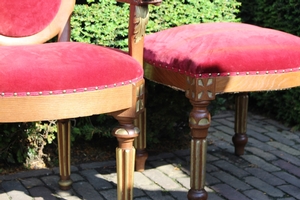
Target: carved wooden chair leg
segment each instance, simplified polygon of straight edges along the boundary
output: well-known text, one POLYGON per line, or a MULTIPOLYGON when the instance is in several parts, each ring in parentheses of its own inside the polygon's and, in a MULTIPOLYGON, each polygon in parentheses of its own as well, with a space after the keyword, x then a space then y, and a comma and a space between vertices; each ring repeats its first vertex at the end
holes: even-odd
POLYGON ((58 120, 57 125, 58 148, 59 156, 59 161, 60 179, 59 183, 60 189, 65 190, 66 190, 70 189, 72 182, 70 178, 71 171, 70 168, 70 141, 71 129, 70 120, 66 119, 68 120, 58 120))
POLYGON ((134 173, 135 153, 135 149, 133 146, 133 140, 137 137, 139 132, 138 128, 135 128, 133 124, 133 120, 126 118, 117 118, 121 126, 113 130, 113 135, 118 138, 119 146, 116 150, 117 170, 117 186, 118 200, 133 200, 133 193, 134 173))
POLYGON ((197 101, 189 100, 193 106, 191 113, 190 111, 189 123, 191 130, 191 134, 192 138, 191 143, 191 177, 190 182, 191 188, 188 193, 188 200, 206 200, 208 196, 204 188, 205 184, 206 162, 206 155, 207 143, 206 139, 211 121, 210 113, 208 112, 207 107, 211 101, 197 101))
POLYGON ((235 134, 232 138, 235 148, 235 154, 238 155, 243 155, 245 146, 248 140, 247 133, 246 135, 247 123, 248 103, 248 94, 246 93, 237 93, 235 99, 235 125, 235 134))
POLYGON ((148 154, 146 150, 146 109, 144 109, 144 110, 138 117, 134 122, 134 125, 140 129, 140 133, 138 137, 134 140, 134 146, 136 149, 136 160, 135 167, 136 171, 137 171, 141 172, 145 170, 145 163, 148 157, 148 154))

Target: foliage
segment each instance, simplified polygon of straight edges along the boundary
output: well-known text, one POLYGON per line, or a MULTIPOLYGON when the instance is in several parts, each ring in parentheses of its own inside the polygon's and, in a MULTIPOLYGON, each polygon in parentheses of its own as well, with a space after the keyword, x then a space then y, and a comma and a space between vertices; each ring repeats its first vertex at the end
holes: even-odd
MULTIPOLYGON (((239 15, 243 22, 284 31, 300 36, 300 17, 299 19, 300 11, 300 1, 296 0, 255 0, 251 1, 243 0, 238 0, 242 3, 240 15, 239 15)), ((272 92, 268 92, 252 93, 250 96, 250 104, 266 114, 284 122, 285 124, 293 126, 297 130, 300 126, 300 120, 299 116, 300 112, 300 104, 299 100, 300 94, 300 88, 292 88, 294 89, 272 92)))
MULTIPOLYGON (((88 4, 78 5, 76 6, 71 20, 72 30, 71 37, 73 41, 86 42, 123 49, 127 48, 127 24, 129 12, 128 11, 128 4, 118 3, 111 0, 89 0, 88 4), (108 12, 108 10, 112 10, 115 12, 108 12)), ((165 29, 185 24, 219 21, 238 21, 235 14, 238 13, 238 8, 240 4, 235 1, 237 0, 217 0, 213 1, 207 0, 169 0, 164 2, 159 6, 149 6, 150 14, 150 19, 147 28, 147 33, 156 32, 165 29)))
POLYGON ((44 157, 48 157, 43 152, 44 147, 47 143, 50 144, 55 138, 56 129, 55 122, 51 122, 47 123, 38 122, 34 123, 24 123, 4 124, 0 124, 0 130, 2 130, 0 133, 0 160, 4 161, 8 163, 25 163, 26 167, 30 167, 32 161, 40 160, 44 157))
POLYGON ((240 16, 243 22, 254 24, 287 32, 297 35, 300 35, 300 26, 299 28, 300 21, 299 17, 300 13, 300 2, 297 0, 255 0, 251 1, 243 0, 239 0, 242 4, 241 9, 240 16))

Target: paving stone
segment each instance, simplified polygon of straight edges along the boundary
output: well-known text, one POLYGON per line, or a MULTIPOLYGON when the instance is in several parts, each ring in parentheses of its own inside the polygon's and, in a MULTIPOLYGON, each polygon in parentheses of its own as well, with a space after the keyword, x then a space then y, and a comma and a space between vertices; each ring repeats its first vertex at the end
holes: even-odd
POLYGON ((206 159, 208 163, 209 162, 215 161, 220 159, 219 158, 214 156, 210 154, 208 154, 206 159))
POLYGON ((276 148, 269 145, 266 145, 266 143, 253 138, 248 138, 248 142, 247 144, 248 146, 252 146, 260 149, 263 151, 267 152, 277 150, 276 148))
POLYGON ((174 152, 174 154, 180 157, 182 157, 190 155, 190 149, 187 149, 183 150, 178 150, 174 152))
POLYGON ((179 188, 175 190, 170 190, 169 193, 176 199, 186 199, 187 197, 188 189, 184 188, 179 188))
MULTIPOLYGON (((72 165, 70 168, 71 172, 71 173, 79 171, 78 170, 78 168, 77 167, 72 165)), ((60 173, 59 168, 60 167, 57 167, 53 168, 53 173, 55 174, 59 174, 60 173)), ((47 175, 49 175, 48 173, 47 175)))
POLYGON ((225 199, 219 196, 215 193, 211 192, 208 192, 208 200, 225 200, 225 199))
POLYGON ((10 200, 10 198, 7 193, 3 192, 5 191, 0 190, 0 199, 3 200, 10 200))
POLYGON ((172 164, 166 164, 168 165, 163 165, 156 168, 157 169, 171 177, 176 179, 177 178, 187 177, 187 176, 184 172, 180 170, 180 165, 179 167, 171 165, 172 164))
MULTIPOLYGON (((104 190, 100 192, 101 196, 102 194, 106 200, 112 200, 117 199, 117 189, 107 189, 109 190, 104 190)), ((145 196, 145 194, 142 190, 138 188, 134 188, 133 191, 133 198, 135 199, 137 197, 145 196)))
POLYGON ((249 175, 249 173, 228 162, 224 160, 220 160, 220 161, 213 162, 214 165, 219 167, 222 170, 229 172, 231 174, 240 178, 245 176, 248 175, 249 175))
POLYGON ((101 200, 105 200, 93 187, 90 183, 81 181, 83 182, 81 182, 73 183, 73 187, 76 192, 82 197, 82 199, 92 200, 94 199, 101 200))
POLYGON ((206 172, 208 173, 218 171, 220 171, 220 169, 213 165, 209 163, 207 163, 206 166, 206 172))
POLYGON ((241 193, 237 190, 233 188, 226 184, 219 184, 217 185, 211 186, 213 189, 214 190, 219 193, 223 196, 227 198, 227 199, 234 200, 251 200, 245 196, 245 195, 241 193))
POLYGON ((36 178, 30 178, 26 179, 21 179, 22 184, 23 184, 27 189, 30 188, 37 186, 42 186, 43 184, 43 183, 40 179, 36 178))
MULTIPOLYGON (((166 158, 165 160, 169 163, 175 166, 179 167, 183 166, 187 166, 189 164, 189 160, 187 160, 180 158, 176 156, 177 157, 166 158)), ((189 155, 190 154, 186 155, 189 156, 189 155)))
POLYGON ((271 151, 269 152, 280 158, 293 164, 300 166, 300 159, 296 156, 294 156, 290 154, 283 151, 277 150, 273 151, 271 151))
POLYGON ((300 188, 296 187, 292 185, 284 185, 282 186, 278 186, 278 188, 279 188, 283 191, 284 191, 290 195, 291 196, 297 199, 300 199, 300 192, 299 194, 300 188))
POLYGON ((281 185, 285 184, 286 182, 283 180, 273 175, 274 174, 278 172, 275 172, 272 174, 268 172, 265 171, 265 170, 258 168, 246 168, 245 170, 249 172, 253 175, 262 180, 267 180, 269 184, 274 186, 281 185))
POLYGON ((293 140, 288 139, 285 137, 284 136, 282 133, 283 132, 273 131, 269 131, 264 134, 267 135, 272 138, 276 141, 286 145, 288 146, 292 146, 296 144, 295 143, 293 140))
POLYGON ((247 129, 250 129, 254 131, 259 133, 263 133, 267 132, 267 130, 263 128, 262 128, 259 126, 258 126, 251 124, 248 123, 247 125, 247 129))
POLYGON ((46 185, 54 190, 59 190, 59 185, 58 183, 60 179, 61 178, 57 175, 49 175, 51 176, 47 176, 41 177, 41 179, 46 185))
POLYGON ((44 199, 51 200, 55 200, 57 199, 53 193, 47 188, 43 186, 37 186, 39 187, 34 187, 29 189, 29 191, 32 197, 44 199))
POLYGON ((76 173, 71 173, 70 177, 73 182, 82 181, 84 180, 84 178, 78 174, 76 173))
POLYGON ((299 131, 293 132, 285 130, 283 130, 282 133, 284 137, 291 140, 295 140, 299 139, 300 132, 299 131))
POLYGON ((274 141, 272 142, 268 142, 266 143, 276 148, 278 148, 285 152, 290 154, 293 155, 297 156, 300 155, 300 151, 299 151, 284 144, 274 141))
POLYGON ((286 171, 299 177, 300 177, 300 172, 299 167, 292 164, 283 160, 276 160, 278 161, 273 161, 272 163, 277 166, 284 170, 286 170, 286 171))
POLYGON ((160 171, 156 169, 151 169, 153 170, 148 170, 143 172, 144 176, 145 175, 155 183, 159 185, 163 188, 168 191, 173 189, 180 188, 181 186, 165 174, 160 171))
POLYGON ((270 200, 270 199, 267 195, 262 192, 258 190, 252 189, 254 190, 248 190, 243 193, 251 199, 254 200, 270 200))
POLYGON ((225 126, 218 126, 214 128, 218 129, 219 131, 213 132, 211 135, 215 136, 216 137, 220 139, 228 142, 228 143, 232 143, 232 135, 233 135, 232 132, 233 130, 230 128, 225 126), (228 134, 232 134, 232 135, 228 135, 228 134), (225 133, 228 133, 228 134, 225 134, 225 133))
MULTIPOLYGON (((221 118, 216 118, 213 120, 223 125, 226 125, 224 126, 229 128, 231 129, 227 132, 230 134, 234 133, 234 128, 233 130, 234 124, 234 122, 227 119, 221 118)), ((216 126, 213 127, 216 128, 216 126)))
POLYGON ((108 181, 103 178, 101 174, 99 174, 96 170, 92 169, 90 169, 86 170, 80 171, 80 174, 86 178, 93 186, 96 190, 112 189, 110 188, 114 187, 108 181))
POLYGON ((134 172, 134 186, 139 187, 147 187, 149 185, 154 184, 149 178, 142 173, 140 172, 134 172))
POLYGON ((144 189, 144 192, 150 197, 152 198, 150 199, 156 200, 160 199, 169 200, 174 200, 174 196, 173 198, 170 193, 167 191, 162 189, 162 188, 155 184, 151 184, 153 185, 146 186, 148 187, 144 189))
POLYGON ((269 196, 278 197, 283 197, 284 195, 284 193, 276 188, 267 183, 256 177, 254 177, 250 176, 252 177, 247 177, 245 178, 245 182, 262 191, 263 192, 267 193, 269 196))
POLYGON ((0 180, 10 180, 26 178, 36 177, 41 176, 48 175, 52 174, 52 170, 46 169, 40 169, 38 170, 31 170, 19 172, 14 174, 4 175, 0 176, 0 180))
POLYGON ((289 130, 289 128, 285 126, 281 123, 277 121, 270 119, 266 118, 265 121, 267 123, 279 128, 280 129, 285 130, 289 130))
POLYGON ((242 181, 235 177, 223 171, 219 171, 221 172, 215 172, 210 174, 212 175, 237 190, 244 190, 251 189, 251 186, 248 185, 242 181))
POLYGON ((63 199, 65 198, 69 198, 76 199, 74 195, 76 195, 76 194, 72 188, 68 190, 60 190, 60 189, 55 191, 55 194, 60 197, 63 197, 63 199))
POLYGON ((276 156, 272 154, 261 150, 255 147, 247 147, 246 145, 245 150, 251 152, 253 154, 257 155, 265 160, 269 161, 277 159, 277 157, 276 156))
POLYGON ((286 172, 280 171, 282 172, 278 172, 272 173, 276 176, 297 187, 298 186, 300 186, 300 179, 286 172))
POLYGON ((19 199, 26 200, 32 200, 32 197, 30 197, 28 192, 24 186, 18 181, 14 180, 10 181, 5 181, 1 183, 2 187, 9 197, 13 200, 21 200, 19 199))
POLYGON ((281 169, 277 167, 276 167, 260 158, 254 155, 242 155, 243 159, 247 160, 247 161, 256 166, 266 170, 267 171, 271 172, 275 171, 279 171, 281 169))
MULTIPOLYGON (((220 180, 212 176, 208 173, 206 175, 206 181, 205 179, 206 185, 212 185, 222 182, 220 180)), ((190 178, 189 179, 190 181, 190 178)), ((189 188, 189 185, 188 186, 189 188)))
POLYGON ((148 197, 136 197, 138 198, 134 198, 134 200, 152 200, 148 197))
POLYGON ((188 189, 190 188, 190 177, 185 177, 181 178, 177 178, 176 181, 182 185, 184 187, 188 189))
POLYGON ((257 132, 251 129, 247 129, 247 133, 248 137, 252 137, 262 142, 266 142, 270 141, 270 137, 268 137, 259 132, 257 132))

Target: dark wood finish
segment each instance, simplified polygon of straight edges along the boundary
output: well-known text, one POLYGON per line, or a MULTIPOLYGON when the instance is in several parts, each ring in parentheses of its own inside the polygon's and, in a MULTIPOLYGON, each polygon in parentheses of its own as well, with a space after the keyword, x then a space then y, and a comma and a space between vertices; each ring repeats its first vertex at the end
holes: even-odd
POLYGON ((244 150, 246 143, 247 145, 248 138, 246 133, 247 129, 248 100, 248 94, 246 93, 237 93, 235 97, 235 124, 234 131, 235 129, 235 134, 232 139, 233 142, 235 147, 235 154, 240 156, 244 154, 244 150))

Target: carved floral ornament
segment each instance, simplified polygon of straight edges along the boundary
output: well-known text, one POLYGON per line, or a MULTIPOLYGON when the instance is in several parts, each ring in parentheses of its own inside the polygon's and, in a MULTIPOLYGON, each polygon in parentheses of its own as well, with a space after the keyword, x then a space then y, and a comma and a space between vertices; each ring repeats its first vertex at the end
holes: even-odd
POLYGON ((141 39, 145 34, 146 26, 148 22, 149 18, 149 13, 148 6, 146 5, 144 6, 135 6, 135 10, 136 10, 135 14, 135 18, 134 23, 135 23, 134 32, 134 42, 136 43, 140 41, 141 39))

